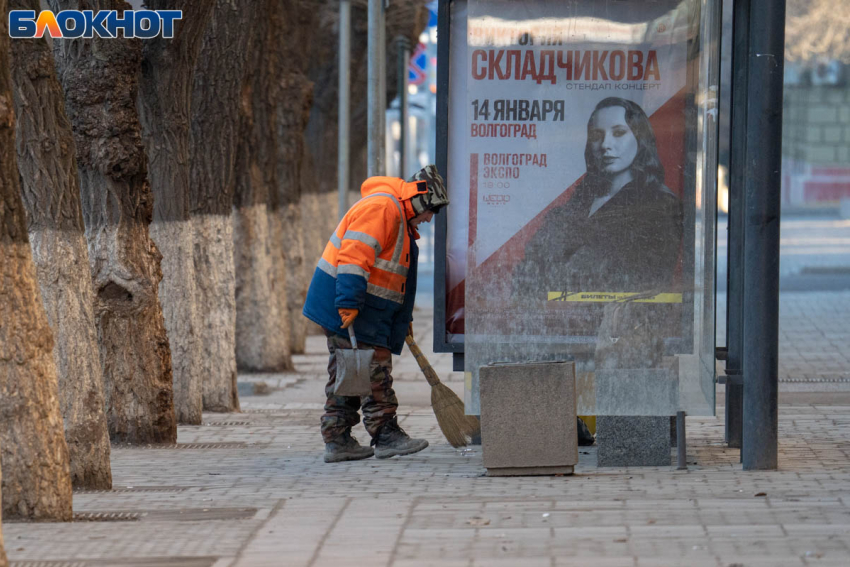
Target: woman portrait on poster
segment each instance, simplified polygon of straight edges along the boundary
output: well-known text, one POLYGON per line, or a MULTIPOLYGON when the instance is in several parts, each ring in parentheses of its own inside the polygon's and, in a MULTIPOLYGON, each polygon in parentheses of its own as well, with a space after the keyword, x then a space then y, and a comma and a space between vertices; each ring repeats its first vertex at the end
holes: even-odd
POLYGON ((588 121, 585 153, 586 173, 568 202, 548 212, 541 228, 527 243, 524 260, 514 269, 513 284, 515 296, 546 301, 550 292, 638 293, 671 291, 679 259, 682 237, 682 208, 680 200, 664 183, 665 173, 657 151, 655 134, 645 113, 637 103, 621 98, 611 97, 598 102, 588 121))

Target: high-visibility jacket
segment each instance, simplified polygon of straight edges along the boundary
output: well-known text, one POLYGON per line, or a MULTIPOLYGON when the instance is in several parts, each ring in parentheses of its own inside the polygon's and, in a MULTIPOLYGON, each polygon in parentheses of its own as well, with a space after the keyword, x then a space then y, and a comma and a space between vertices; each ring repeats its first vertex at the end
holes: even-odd
POLYGON ((345 215, 331 237, 314 272, 303 310, 305 316, 326 329, 346 337, 349 331, 342 329, 338 308, 353 308, 361 310, 353 324, 357 341, 387 348, 400 355, 412 314, 416 290, 417 246, 418 233, 406 222, 413 216, 413 209, 407 201, 412 197, 427 191, 424 181, 407 183, 399 178, 371 177, 361 185, 362 198, 345 215))

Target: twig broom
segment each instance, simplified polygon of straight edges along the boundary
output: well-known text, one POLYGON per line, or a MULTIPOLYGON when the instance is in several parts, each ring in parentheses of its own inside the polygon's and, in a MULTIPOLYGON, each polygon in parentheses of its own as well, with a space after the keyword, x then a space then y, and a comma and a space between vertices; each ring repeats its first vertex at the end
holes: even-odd
POLYGON ((468 439, 480 435, 480 421, 474 416, 465 415, 464 405, 460 398, 447 386, 442 383, 434 370, 411 335, 407 335, 405 341, 431 387, 431 404, 442 433, 451 445, 456 448, 468 445, 468 439))

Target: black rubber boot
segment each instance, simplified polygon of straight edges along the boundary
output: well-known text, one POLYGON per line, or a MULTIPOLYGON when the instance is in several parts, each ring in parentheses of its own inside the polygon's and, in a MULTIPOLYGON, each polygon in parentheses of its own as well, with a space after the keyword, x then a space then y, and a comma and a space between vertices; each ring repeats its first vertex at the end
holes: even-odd
POLYGON ((334 440, 325 444, 324 462, 329 463, 364 459, 373 456, 374 450, 370 447, 361 446, 355 438, 351 436, 350 431, 347 431, 334 440))
POLYGON ((429 444, 427 440, 421 439, 412 439, 400 428, 394 419, 382 426, 377 435, 373 438, 372 443, 375 449, 375 454, 376 458, 381 459, 412 454, 420 451, 426 448, 429 444))
POLYGON ((581 418, 577 418, 578 444, 580 446, 592 446, 596 440, 585 423, 581 418))

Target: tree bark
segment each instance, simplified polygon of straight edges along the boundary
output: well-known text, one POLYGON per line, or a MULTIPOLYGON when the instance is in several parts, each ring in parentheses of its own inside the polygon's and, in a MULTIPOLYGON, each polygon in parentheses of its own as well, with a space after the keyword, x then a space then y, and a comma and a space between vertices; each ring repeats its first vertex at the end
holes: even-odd
MULTIPOLYGON (((0 506, 0 567, 8 567, 8 562, 7 557, 5 553, 3 542, 2 529, 2 506, 0 506)), ((2 500, 2 464, 0 464, 0 500, 2 500)), ((0 0, 1 4, 3 0, 0 0)))
POLYGON ((236 272, 236 355, 238 367, 248 371, 279 371, 291 369, 290 325, 287 320, 287 304, 286 297, 287 275, 283 261, 284 247, 275 213, 275 205, 278 195, 277 133, 276 120, 283 90, 278 72, 281 67, 281 46, 295 38, 279 34, 286 21, 286 2, 272 0, 255 9, 266 16, 255 26, 255 34, 249 46, 245 81, 242 93, 240 140, 236 164, 236 187, 234 219, 234 245, 236 272))
MULTIPOLYGON (((29 236, 44 306, 55 337, 54 355, 59 379, 59 400, 65 424, 65 437, 69 448, 72 484, 78 488, 111 489, 110 447, 104 403, 104 391, 94 314, 94 297, 83 225, 75 147, 70 124, 66 116, 62 91, 57 78, 53 56, 46 39, 12 41, 14 93, 17 118, 17 152, 24 202, 27 211, 29 236)), ((11 0, 10 9, 39 10, 39 0, 11 0)))
POLYGON ((26 229, 26 222, 15 155, 15 118, 9 62, 10 47, 7 26, 7 1, 0 0, 0 128, 0 460, 4 474, 2 478, 2 510, 9 516, 31 519, 70 520, 72 516, 69 459, 58 399, 58 385, 53 354, 53 338, 41 300, 26 229))
POLYGON ((290 353, 304 353, 308 320, 301 314, 309 282, 307 278, 307 267, 304 262, 304 227, 301 203, 302 193, 302 175, 305 152, 304 132, 309 118, 313 97, 313 83, 303 73, 303 63, 307 58, 308 44, 303 41, 303 35, 316 27, 316 9, 296 1, 284 2, 286 18, 280 31, 281 36, 291 38, 291 41, 278 43, 277 69, 274 74, 279 78, 279 94, 274 101, 277 109, 275 115, 277 130, 277 191, 274 199, 275 241, 283 243, 282 256, 279 261, 286 274, 285 299, 286 315, 290 336, 290 353))
POLYGON ((197 339, 197 328, 200 323, 197 310, 192 227, 189 216, 190 152, 190 129, 193 75, 205 29, 214 4, 208 1, 187 3, 180 0, 146 0, 146 7, 154 10, 183 9, 183 18, 177 23, 174 38, 157 38, 145 41, 140 87, 139 110, 149 164, 149 176, 154 196, 154 215, 150 230, 151 237, 162 254, 163 278, 159 286, 159 298, 162 306, 172 357, 175 413, 179 423, 201 425, 203 406, 203 376, 201 372, 201 346, 197 339))
MULTIPOLYGON (((301 354, 305 353, 308 320, 302 315, 308 285, 307 276, 307 266, 304 260, 305 251, 303 213, 301 201, 300 178, 292 179, 292 184, 281 187, 286 193, 276 215, 278 231, 277 239, 285 244, 282 261, 287 275, 285 296, 286 300, 286 315, 289 326, 291 354, 301 354)), ((303 157, 300 155, 295 161, 299 174, 303 157)), ((303 125, 300 133, 296 139, 303 147, 303 125)), ((310 87, 312 93, 312 84, 308 83, 310 87)))
POLYGON ((230 0, 216 0, 195 71, 192 99, 192 121, 190 154, 191 172, 189 199, 194 233, 194 263, 199 324, 197 331, 202 348, 201 373, 203 377, 203 405, 205 410, 223 412, 238 411, 236 352, 236 281, 233 240, 233 203, 235 188, 235 162, 238 145, 240 95, 243 84, 248 44, 261 15, 259 11, 240 9, 230 0))
MULTIPOLYGON (((113 441, 139 444, 176 442, 176 424, 173 403, 171 355, 157 292, 162 277, 160 252, 150 238, 148 229, 153 211, 151 188, 147 180, 147 164, 136 106, 143 45, 139 39, 95 39, 56 40, 54 46, 60 78, 65 91, 66 107, 74 131, 81 182, 81 198, 96 298, 95 307, 104 379, 110 436, 113 441)), ((50 0, 51 9, 124 9, 130 6, 119 0, 50 0)))

